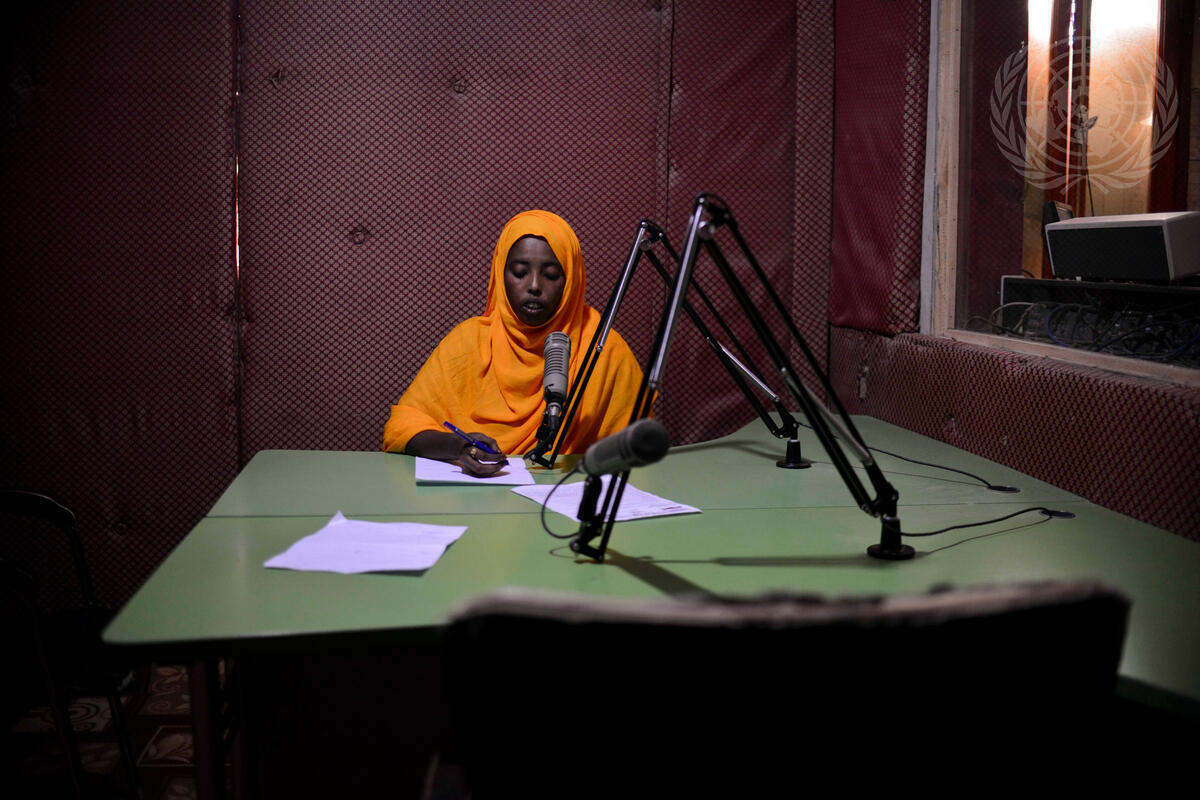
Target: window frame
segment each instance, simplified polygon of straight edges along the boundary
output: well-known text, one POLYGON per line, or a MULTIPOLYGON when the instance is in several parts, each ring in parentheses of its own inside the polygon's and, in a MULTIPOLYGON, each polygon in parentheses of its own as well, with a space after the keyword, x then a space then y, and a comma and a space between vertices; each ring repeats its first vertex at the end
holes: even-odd
POLYGON ((964 0, 931 0, 930 97, 935 99, 928 116, 925 217, 921 285, 920 332, 979 346, 1043 357, 1076 365, 1102 369, 1122 374, 1159 379, 1190 387, 1200 387, 1200 369, 1173 365, 966 330, 955 327, 956 305, 959 301, 958 266, 964 254, 959 234, 959 201, 967 175, 960 174, 962 43, 964 0))

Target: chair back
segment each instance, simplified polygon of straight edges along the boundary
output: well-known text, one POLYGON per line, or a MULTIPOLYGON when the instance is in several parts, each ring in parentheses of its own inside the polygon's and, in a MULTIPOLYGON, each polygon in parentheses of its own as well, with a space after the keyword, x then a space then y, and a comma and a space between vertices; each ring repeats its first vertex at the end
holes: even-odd
POLYGON ((54 681, 73 687, 97 683, 89 677, 107 660, 98 636, 107 612, 97 606, 91 576, 77 531, 75 514, 59 501, 38 492, 8 489, 0 490, 0 559, 5 563, 2 573, 4 593, 0 601, 0 617, 8 641, 34 644, 19 647, 20 658, 7 659, 0 667, 0 677, 7 688, 4 694, 9 711, 40 698, 44 681, 36 675, 43 670, 50 670, 54 681))
MULTIPOLYGON (((9 555, 12 562, 25 561, 38 562, 32 565, 22 563, 20 567, 23 571, 40 578, 42 606, 46 606, 47 576, 51 575, 73 584, 65 593, 72 596, 77 589, 80 605, 90 613, 97 607, 94 585, 77 529, 75 514, 63 504, 48 496, 36 492, 4 488, 0 493, 0 552, 18 551, 24 558, 9 555), (63 549, 69 553, 71 574, 63 575, 63 565, 55 562, 61 560, 45 554, 63 549), (57 542, 32 541, 45 532, 54 532, 57 542), (44 524, 36 526, 28 524, 31 519, 44 524)), ((60 609, 42 607, 44 613, 60 609)))
POLYGON ((1050 582, 944 590, 918 595, 841 598, 785 595, 739 598, 615 600, 507 589, 480 596, 456 611, 446 633, 448 687, 468 778, 478 796, 503 796, 519 791, 577 796, 624 792, 708 792, 722 784, 802 785, 806 773, 841 774, 840 780, 879 780, 919 753, 954 771, 1020 752, 1024 757, 1047 746, 1085 751, 1113 696, 1129 605, 1119 593, 1094 582, 1050 582))
MULTIPOLYGON (((36 659, 37 678, 26 659, 5 659, 0 668, 4 713, 7 717, 43 696, 51 708, 59 744, 76 796, 85 796, 86 782, 80 751, 70 721, 69 702, 80 694, 105 694, 119 750, 122 782, 130 796, 141 796, 133 751, 120 694, 130 674, 128 667, 114 662, 99 636, 106 612, 98 607, 91 576, 72 510, 46 495, 22 490, 0 490, 0 553, 14 552, 32 563, 33 570, 22 569, 0 554, 0 588, 4 589, 5 611, 16 609, 17 615, 6 615, 13 631, 8 641, 28 639, 36 659), (49 583, 73 583, 81 603, 45 602, 49 583), (46 529, 56 532, 54 544, 44 540, 46 529), (69 566, 62 564, 62 547, 69 551, 69 566), (63 572, 74 571, 73 580, 63 572)), ((53 586, 49 594, 61 599, 72 596, 64 587, 53 586)))

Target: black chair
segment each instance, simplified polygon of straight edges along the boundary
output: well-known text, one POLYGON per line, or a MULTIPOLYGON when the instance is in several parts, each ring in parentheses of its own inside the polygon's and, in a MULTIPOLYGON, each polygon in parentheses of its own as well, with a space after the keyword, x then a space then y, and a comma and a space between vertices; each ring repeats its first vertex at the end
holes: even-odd
POLYGON ((45 585, 34 578, 32 569, 19 567, 10 560, 0 560, 0 585, 13 613, 9 620, 27 636, 27 647, 16 647, 15 652, 34 653, 40 686, 9 685, 5 692, 24 701, 39 696, 49 704, 75 796, 89 794, 76 736, 69 718, 69 705, 76 696, 106 696, 119 749, 123 786, 130 797, 140 794, 134 756, 120 695, 130 678, 130 671, 114 663, 100 639, 100 632, 110 614, 99 606, 72 511, 54 499, 38 493, 19 490, 0 490, 0 512, 5 524, 3 545, 8 549, 36 550, 29 538, 52 530, 60 534, 59 551, 64 547, 70 554, 70 565, 38 565, 55 574, 65 572, 73 577, 79 601, 77 607, 48 609, 43 601, 45 585))
POLYGON ((1073 757, 1094 756, 1108 719, 1130 604, 1120 594, 1093 582, 1051 582, 937 591, 919 595, 832 599, 784 594, 746 599, 718 598, 617 600, 506 589, 482 595, 455 612, 445 636, 447 683, 456 726, 457 752, 474 796, 712 796, 723 788, 743 797, 748 790, 795 789, 833 778, 841 789, 941 783, 1024 774, 1073 757))

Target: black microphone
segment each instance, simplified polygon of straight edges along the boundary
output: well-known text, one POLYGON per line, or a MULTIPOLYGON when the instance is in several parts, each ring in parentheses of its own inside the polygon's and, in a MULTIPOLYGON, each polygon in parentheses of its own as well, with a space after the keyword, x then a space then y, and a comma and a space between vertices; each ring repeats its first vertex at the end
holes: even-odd
POLYGON ((538 441, 532 455, 538 460, 551 446, 561 425, 563 414, 563 407, 567 394, 571 343, 569 337, 561 331, 556 331, 547 335, 544 346, 544 376, 543 383, 546 406, 537 434, 538 441))
POLYGON ((606 532, 599 549, 592 547, 589 542, 604 531, 604 521, 595 510, 602 486, 601 475, 624 473, 633 468, 657 462, 663 458, 669 446, 667 430, 659 421, 647 418, 639 420, 617 433, 604 438, 590 445, 579 465, 587 475, 577 517, 581 524, 579 530, 569 543, 569 548, 574 552, 600 562, 604 561, 604 550, 607 540, 606 532))
POLYGON ((637 467, 657 462, 664 457, 669 446, 667 429, 657 420, 647 418, 635 422, 619 432, 604 438, 589 446, 581 462, 582 469, 590 475, 619 474, 637 467))

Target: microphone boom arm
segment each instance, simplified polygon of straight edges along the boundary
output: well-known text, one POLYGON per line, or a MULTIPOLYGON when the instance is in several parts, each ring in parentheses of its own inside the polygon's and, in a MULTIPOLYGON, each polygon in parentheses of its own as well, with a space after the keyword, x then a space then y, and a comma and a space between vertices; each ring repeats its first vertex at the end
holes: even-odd
MULTIPOLYGON (((679 257, 665 233, 652 221, 643 218, 639 223, 625 264, 614 285, 601 317, 601 322, 588 346, 587 355, 580 371, 580 377, 570 389, 565 412, 549 459, 534 457, 535 462, 548 467, 553 465, 605 344, 617 313, 643 255, 649 260, 669 291, 673 286, 673 278, 652 249, 659 242, 673 261, 679 264, 679 257)), ((776 463, 782 468, 807 468, 812 463, 801 457, 798 436, 799 425, 778 396, 770 390, 754 370, 739 361, 715 336, 685 296, 682 307, 724 368, 773 436, 788 441, 786 457, 776 463), (747 382, 747 378, 764 390, 771 400, 780 420, 778 424, 747 382)), ((753 364, 752 358, 699 284, 692 280, 691 286, 742 357, 753 364)))
MULTIPOLYGON (((716 341, 686 298, 700 248, 708 253, 790 393, 794 396, 846 487, 863 512, 882 518, 881 541, 866 550, 871 556, 892 561, 913 557, 913 547, 902 544, 900 522, 897 515, 898 493, 885 478, 807 344, 741 234, 729 208, 714 194, 700 194, 689 220, 682 259, 677 257, 660 228, 642 219, 625 266, 605 309, 602 324, 591 342, 582 380, 572 388, 552 461, 570 423, 641 255, 661 240, 679 265, 656 334, 630 423, 647 417, 664 380, 666 359, 681 309, 689 315, 730 375, 775 436, 788 435, 796 443, 796 423, 775 393, 769 393, 781 415, 782 426, 777 426, 746 382, 744 374, 759 385, 765 383, 716 341), (831 413, 803 383, 787 355, 714 240, 715 230, 727 227, 837 412, 831 413), (873 498, 855 472, 839 438, 863 466, 874 491, 873 498)), ((581 503, 581 528, 569 545, 573 551, 602 563, 629 472, 624 472, 610 480, 600 512, 592 514, 599 486, 585 487, 585 499, 590 489, 592 500, 585 514, 581 503), (602 537, 597 548, 589 544, 598 534, 602 537)), ((726 331, 733 334, 697 284, 695 289, 726 331)), ((667 280, 666 269, 649 253, 660 275, 667 280)), ((735 346, 749 359, 739 341, 733 336, 735 346)))
MULTIPOLYGON (((709 344, 718 360, 726 370, 773 436, 795 442, 798 432, 798 425, 779 398, 752 369, 748 368, 716 338, 685 296, 683 308, 704 340, 709 344), (767 394, 774 404, 782 424, 777 424, 745 380, 755 383, 767 394)), ((753 360, 698 283, 693 278, 691 285, 705 306, 723 329, 726 335, 747 361, 753 360)), ((660 260, 650 251, 646 254, 669 289, 672 285, 672 279, 660 260)), ((664 233, 663 244, 669 255, 678 263, 679 259, 664 233)))
POLYGON ((698 244, 708 253, 779 373, 784 384, 797 401, 846 487, 864 512, 882 518, 881 542, 868 548, 870 556, 890 560, 908 559, 914 555, 913 547, 902 544, 900 522, 897 516, 898 493, 882 473, 822 369, 738 229, 736 221, 725 203, 715 195, 704 193, 697 197, 680 272, 692 273, 698 244), (726 227, 797 344, 837 413, 833 414, 817 399, 799 377, 789 358, 732 268, 714 237, 719 227, 726 227), (835 430, 863 467, 875 492, 872 498, 852 467, 845 451, 839 444, 835 430))
POLYGON ((615 317, 644 251, 662 236, 662 231, 649 220, 644 219, 639 222, 629 254, 602 313, 600 323, 590 342, 578 378, 569 390, 566 411, 554 442, 552 451, 548 461, 537 461, 544 466, 552 466, 556 460, 588 383, 605 345, 615 317))

